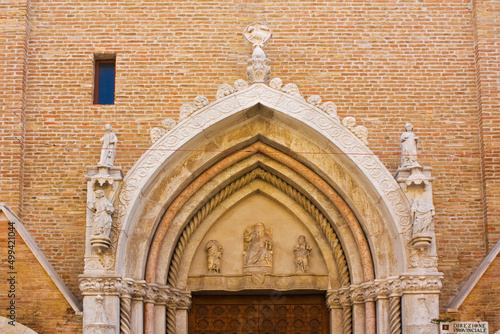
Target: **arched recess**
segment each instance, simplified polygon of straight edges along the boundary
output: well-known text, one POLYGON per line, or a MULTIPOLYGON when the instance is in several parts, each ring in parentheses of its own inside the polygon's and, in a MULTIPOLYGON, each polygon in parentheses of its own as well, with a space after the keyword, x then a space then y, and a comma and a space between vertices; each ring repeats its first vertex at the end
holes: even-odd
MULTIPOLYGON (((113 271, 121 276, 161 286, 167 283, 168 268, 175 254, 175 248, 186 227, 199 210, 226 187, 261 165, 301 194, 323 215, 337 235, 350 270, 352 282, 356 284, 373 283, 375 279, 383 279, 401 274, 409 268, 409 255, 405 240, 410 226, 408 201, 388 171, 366 146, 337 120, 299 97, 289 95, 262 84, 255 85, 221 99, 201 109, 168 132, 146 152, 126 176, 118 210, 120 234, 112 248, 117 250, 110 262, 115 264, 113 271), (360 267, 363 274, 354 275, 360 267)), ((162 312, 151 300, 145 307, 146 330, 152 332, 157 321, 150 320, 162 312)), ((367 323, 371 314, 366 307, 366 331, 375 327, 367 323)))

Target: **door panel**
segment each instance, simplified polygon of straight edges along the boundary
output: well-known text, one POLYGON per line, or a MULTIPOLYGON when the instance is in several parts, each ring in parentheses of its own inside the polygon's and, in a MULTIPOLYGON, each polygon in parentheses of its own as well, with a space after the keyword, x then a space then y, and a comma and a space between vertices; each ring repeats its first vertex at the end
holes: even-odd
POLYGON ((249 296, 192 296, 192 307, 189 314, 189 333, 198 334, 212 334, 219 333, 230 334, 234 333, 251 334, 291 333, 306 334, 328 334, 329 318, 324 295, 278 295, 273 297, 273 293, 269 295, 249 296))

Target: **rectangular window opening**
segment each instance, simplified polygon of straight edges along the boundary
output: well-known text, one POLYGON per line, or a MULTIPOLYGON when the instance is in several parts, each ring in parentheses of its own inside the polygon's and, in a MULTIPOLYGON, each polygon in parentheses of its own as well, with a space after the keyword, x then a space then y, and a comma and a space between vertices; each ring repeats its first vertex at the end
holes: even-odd
POLYGON ((114 58, 112 59, 99 59, 97 55, 95 57, 94 88, 94 104, 103 105, 114 105, 115 85, 115 66, 116 62, 114 58))

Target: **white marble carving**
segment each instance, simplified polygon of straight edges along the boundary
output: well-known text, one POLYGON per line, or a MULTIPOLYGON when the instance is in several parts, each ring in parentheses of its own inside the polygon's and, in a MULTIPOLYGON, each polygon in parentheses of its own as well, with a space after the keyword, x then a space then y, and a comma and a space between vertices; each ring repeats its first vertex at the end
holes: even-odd
POLYGON ((118 139, 117 141, 117 136, 113 133, 111 125, 107 124, 105 126, 105 132, 104 136, 100 140, 102 143, 100 162, 98 164, 99 167, 103 166, 106 167, 113 167, 114 159, 116 154, 116 150, 118 139))
POLYGON ((95 298, 97 304, 95 310, 94 320, 92 324, 87 325, 87 332, 94 334, 111 334, 115 333, 115 325, 110 325, 102 302, 104 298, 98 294, 95 298))
POLYGON ((271 228, 266 228, 263 223, 257 223, 257 224, 247 227, 244 232, 244 250, 243 254, 244 262, 244 272, 271 272, 273 264, 272 233, 271 228))
POLYGON ((248 84, 245 80, 241 79, 237 79, 234 83, 234 87, 236 91, 240 91, 244 89, 248 88, 248 84))
POLYGON ((285 85, 281 90, 287 94, 288 94, 295 97, 303 98, 302 95, 301 95, 297 85, 293 83, 289 83, 285 85))
POLYGON ((281 79, 278 78, 274 78, 270 81, 269 86, 272 88, 279 90, 281 90, 283 84, 281 79))
POLYGON ((309 273, 309 259, 312 248, 306 241, 306 237, 304 235, 300 235, 297 244, 294 248, 295 262, 295 269, 296 273, 309 273))
POLYGON ((196 109, 199 109, 209 104, 209 103, 208 99, 204 96, 197 96, 194 100, 194 105, 196 109))
POLYGON ((339 118, 337 115, 337 107, 334 102, 325 102, 320 106, 320 110, 321 109, 327 113, 329 115, 337 120, 339 120, 339 118))
POLYGON ((216 100, 218 100, 235 92, 235 88, 228 84, 223 84, 219 86, 216 95, 216 100))
POLYGON ((223 251, 223 248, 221 244, 216 240, 211 240, 207 242, 205 249, 207 254, 208 266, 208 273, 211 274, 219 274, 220 272, 220 263, 223 251))
POLYGON ((112 203, 106 198, 102 190, 95 191, 95 196, 96 200, 92 204, 89 209, 94 213, 94 222, 92 231, 92 235, 90 239, 92 247, 99 254, 108 249, 110 245, 110 235, 112 224, 112 215, 114 211, 114 207, 112 203))
POLYGON ((268 42, 272 35, 272 33, 268 27, 259 22, 255 22, 246 27, 243 33, 244 37, 252 44, 254 49, 251 57, 248 61, 247 74, 250 83, 265 83, 269 82, 271 69, 270 66, 270 61, 266 56, 262 48, 268 42))
MULTIPOLYGON (((162 127, 155 127, 151 129, 150 134, 152 143, 154 143, 174 127, 177 123, 174 119, 170 118, 167 118, 162 121, 162 127)), ((207 102, 208 104, 208 99, 207 102)))
POLYGON ((307 100, 307 102, 315 106, 319 107, 322 101, 321 97, 318 95, 311 95, 307 100))
POLYGON ((411 207, 411 211, 413 223, 412 245, 418 249, 428 247, 431 242, 433 234, 433 217, 435 213, 434 206, 421 198, 416 198, 413 203, 411 207))
POLYGON ((406 123, 404 129, 405 127, 405 131, 401 136, 401 155, 402 153, 401 162, 401 166, 405 168, 420 167, 420 165, 418 162, 418 137, 414 134, 413 129, 413 125, 410 123, 406 123))
POLYGON ((366 145, 368 144, 368 130, 363 126, 359 126, 361 125, 356 126, 356 121, 354 117, 347 117, 342 120, 342 124, 347 128, 354 134, 366 145))
POLYGON ((179 118, 179 122, 190 116, 196 109, 194 103, 185 103, 181 106, 180 111, 179 118))

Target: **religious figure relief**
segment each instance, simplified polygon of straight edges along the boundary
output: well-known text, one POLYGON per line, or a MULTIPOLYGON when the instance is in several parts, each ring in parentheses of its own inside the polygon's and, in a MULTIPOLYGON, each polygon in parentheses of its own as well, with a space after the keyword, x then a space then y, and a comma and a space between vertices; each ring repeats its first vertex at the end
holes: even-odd
POLYGON ((264 271, 268 272, 272 270, 273 261, 272 256, 273 256, 272 245, 272 232, 270 228, 266 228, 263 223, 258 223, 254 225, 247 227, 244 232, 244 250, 243 254, 244 258, 244 269, 251 272, 258 271, 264 271))
POLYGON ((296 273, 309 273, 309 259, 312 248, 306 241, 306 237, 304 235, 300 235, 298 239, 298 243, 294 248, 296 273))
POLYGON ((91 240, 91 245, 96 247, 98 254, 109 247, 110 242, 109 238, 112 226, 112 215, 114 211, 114 207, 110 201, 106 198, 102 190, 96 190, 95 193, 95 197, 96 199, 89 208, 90 210, 94 212, 93 224, 91 240))
POLYGON ((418 137, 414 134, 413 129, 413 125, 410 123, 405 123, 405 132, 402 133, 401 138, 401 149, 402 159, 401 161, 402 167, 408 168, 415 167, 421 167, 418 161, 417 151, 418 145, 418 137))
POLYGON ((220 272, 220 261, 222 256, 223 250, 223 248, 221 244, 216 240, 211 240, 207 242, 205 249, 207 254, 208 266, 208 273, 211 274, 219 274, 220 272))
POLYGON ((433 217, 435 212, 434 206, 421 198, 416 198, 411 207, 411 213, 413 224, 412 243, 414 247, 419 248, 423 248, 427 247, 430 243, 432 239, 433 229, 433 217))
POLYGON ((106 131, 104 135, 101 139, 102 145, 101 156, 100 161, 98 165, 100 167, 113 167, 114 159, 116 153, 117 137, 113 132, 111 125, 107 124, 105 127, 105 131, 106 131))

